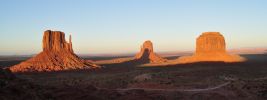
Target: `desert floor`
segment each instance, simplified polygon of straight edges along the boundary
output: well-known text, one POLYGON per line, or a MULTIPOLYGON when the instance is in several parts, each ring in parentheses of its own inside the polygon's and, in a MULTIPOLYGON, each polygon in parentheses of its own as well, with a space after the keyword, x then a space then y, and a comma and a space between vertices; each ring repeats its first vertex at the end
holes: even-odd
MULTIPOLYGON (((191 100, 253 100, 257 99, 262 100, 267 100, 267 54, 252 54, 250 55, 241 55, 248 59, 246 62, 238 63, 206 62, 200 63, 166 66, 156 67, 140 67, 138 63, 128 63, 106 64, 101 64, 105 68, 94 70, 73 71, 57 72, 29 73, 24 73, 16 74, 17 77, 28 80, 31 82, 47 88, 49 87, 51 91, 55 93, 56 97, 70 99, 76 99, 79 97, 72 97, 71 94, 76 94, 80 96, 85 96, 85 94, 91 94, 83 88, 90 86, 94 86, 98 90, 116 91, 111 93, 101 92, 92 92, 96 97, 104 99, 133 99, 155 100, 153 99, 162 100, 172 99, 191 100), (105 97, 97 96, 101 94, 105 97), (75 93, 74 91, 80 91, 75 93)), ((12 66, 29 58, 27 57, 6 57, 2 56, 0 59, 0 66, 12 66)), ((83 58, 97 61, 111 59, 115 59, 112 57, 93 57, 83 58)), ((166 57, 169 59, 173 59, 177 57, 166 57)))

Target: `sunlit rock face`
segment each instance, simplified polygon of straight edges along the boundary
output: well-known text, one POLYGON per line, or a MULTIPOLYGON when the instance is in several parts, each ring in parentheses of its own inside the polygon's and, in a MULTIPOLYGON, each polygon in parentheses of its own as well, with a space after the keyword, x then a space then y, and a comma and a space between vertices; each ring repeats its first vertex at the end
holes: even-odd
POLYGON ((154 53, 153 49, 153 45, 151 41, 147 40, 148 41, 145 41, 141 47, 141 50, 135 57, 136 60, 140 60, 145 62, 156 63, 166 62, 166 59, 165 59, 161 57, 155 53, 154 53))
POLYGON ((196 43, 196 55, 200 55, 204 54, 203 55, 211 53, 213 54, 217 53, 221 54, 219 53, 226 53, 225 40, 223 36, 218 32, 206 32, 204 33, 197 38, 196 43))
POLYGON ((226 45, 224 37, 218 32, 205 32, 196 39, 196 50, 193 56, 188 56, 180 57, 178 60, 179 63, 184 63, 201 62, 217 61, 220 62, 240 62, 245 61, 245 58, 243 58, 238 55, 233 55, 227 54, 226 49, 226 45))
POLYGON ((72 47, 71 36, 70 36, 69 41, 68 43, 65 39, 65 34, 63 33, 64 32, 48 30, 44 32, 43 39, 43 51, 34 57, 26 61, 14 66, 10 67, 11 72, 34 72, 53 71, 71 70, 88 69, 98 68, 101 67, 97 65, 90 62, 88 62, 79 58, 78 56, 74 54, 72 47))
POLYGON ((43 51, 54 51, 56 52, 64 50, 74 53, 73 52, 71 38, 71 34, 69 38, 69 42, 68 44, 65 40, 65 35, 64 33, 59 31, 54 31, 48 30, 44 32, 43 41, 43 51))

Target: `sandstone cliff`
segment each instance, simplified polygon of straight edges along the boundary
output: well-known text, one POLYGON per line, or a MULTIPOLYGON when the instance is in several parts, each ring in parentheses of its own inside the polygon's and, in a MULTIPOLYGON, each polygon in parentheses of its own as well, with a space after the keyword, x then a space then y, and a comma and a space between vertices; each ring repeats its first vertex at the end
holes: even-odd
POLYGON ((65 35, 64 33, 59 31, 54 31, 48 30, 44 32, 43 41, 43 51, 49 51, 56 52, 64 50, 68 51, 72 53, 73 53, 71 38, 71 37, 70 35, 69 42, 68 44, 65 40, 65 35))
POLYGON ((165 59, 161 57, 155 53, 154 53, 153 49, 153 45, 151 41, 147 40, 149 41, 145 41, 141 47, 141 51, 137 54, 136 53, 135 60, 140 60, 145 62, 156 63, 166 62, 166 59, 165 59))
POLYGON ((193 56, 188 56, 180 57, 178 60, 179 63, 190 63, 195 62, 210 61, 214 61, 231 62, 240 62, 245 60, 245 58, 241 57, 238 55, 231 55, 226 52, 226 45, 224 37, 218 32, 205 32, 197 38, 196 43, 196 51, 193 56))
POLYGON ((101 67, 97 65, 90 62, 88 62, 79 58, 78 56, 74 54, 72 47, 71 36, 70 36, 69 40, 69 44, 65 39, 65 35, 63 32, 57 31, 52 31, 48 30, 44 32, 43 39, 43 51, 34 57, 26 61, 14 66, 10 67, 11 72, 30 72, 55 71, 70 70, 87 69, 98 68, 101 67))
POLYGON ((218 32, 206 32, 204 33, 197 38, 196 45, 196 54, 199 55, 211 53, 213 54, 216 53, 226 53, 226 49, 225 45, 226 46, 224 37, 218 32))

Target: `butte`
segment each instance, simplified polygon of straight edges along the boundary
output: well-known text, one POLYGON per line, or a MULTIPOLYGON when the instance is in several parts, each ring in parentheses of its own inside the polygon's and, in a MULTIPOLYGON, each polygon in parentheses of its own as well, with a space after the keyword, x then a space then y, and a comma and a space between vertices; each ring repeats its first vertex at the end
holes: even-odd
POLYGON ((148 41, 145 41, 141 47, 141 48, 140 52, 135 55, 135 59, 133 60, 137 61, 149 63, 159 63, 166 62, 167 60, 161 57, 155 53, 154 52, 153 47, 153 43, 151 41, 147 40, 148 41))
POLYGON ((89 69, 100 68, 100 66, 84 60, 78 57, 73 51, 71 39, 71 35, 69 38, 69 42, 68 43, 65 39, 65 34, 63 33, 64 32, 48 30, 44 32, 43 39, 43 51, 34 57, 17 65, 10 67, 11 72, 44 72, 57 71, 70 70, 74 70, 89 69))
POLYGON ((178 62, 181 63, 186 63, 203 62, 240 62, 245 61, 245 58, 241 57, 238 55, 231 55, 226 52, 226 45, 224 37, 218 32, 205 32, 196 39, 196 50, 193 56, 185 56, 178 58, 178 62))
POLYGON ((126 64, 137 65, 149 63, 152 64, 150 63, 157 64, 162 63, 167 61, 167 60, 161 57, 155 53, 154 54, 153 46, 152 42, 148 40, 146 41, 145 41, 141 47, 140 53, 139 51, 134 57, 119 58, 110 60, 96 61, 97 64, 120 64, 118 63, 123 64, 121 63, 126 64))

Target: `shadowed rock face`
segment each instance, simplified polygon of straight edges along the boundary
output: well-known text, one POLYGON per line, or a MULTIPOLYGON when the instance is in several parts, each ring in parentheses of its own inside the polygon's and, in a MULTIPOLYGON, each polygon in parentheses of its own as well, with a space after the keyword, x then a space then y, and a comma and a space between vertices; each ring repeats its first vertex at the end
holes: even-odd
POLYGON ((74 53, 72 47, 71 37, 70 35, 69 44, 65 39, 65 35, 63 32, 57 31, 52 31, 48 30, 44 32, 43 39, 43 51, 34 57, 26 61, 14 66, 10 67, 11 72, 33 72, 52 71, 72 70, 85 69, 98 68, 99 66, 81 59, 76 55, 74 53))
POLYGON ((231 62, 240 62, 245 61, 245 58, 243 58, 237 55, 233 55, 227 54, 226 49, 226 45, 224 37, 218 32, 205 32, 197 38, 196 43, 196 51, 194 55, 192 56, 188 56, 180 57, 178 60, 179 63, 190 63, 195 62, 210 61, 214 61, 231 62))
POLYGON ((155 53, 154 53, 153 49, 153 45, 151 41, 147 40, 149 41, 145 41, 141 47, 141 50, 135 57, 136 60, 139 60, 143 62, 148 62, 155 63, 166 62, 166 59, 165 59, 161 57, 155 53))

